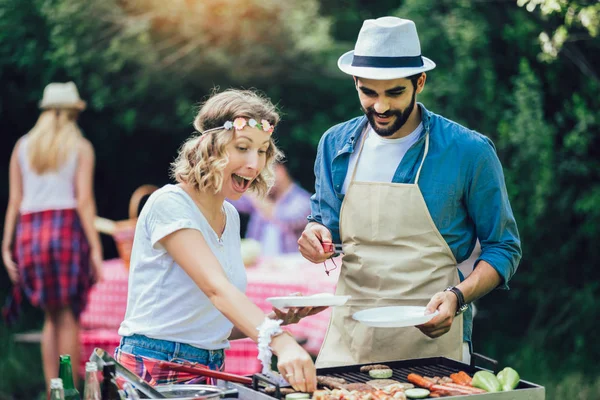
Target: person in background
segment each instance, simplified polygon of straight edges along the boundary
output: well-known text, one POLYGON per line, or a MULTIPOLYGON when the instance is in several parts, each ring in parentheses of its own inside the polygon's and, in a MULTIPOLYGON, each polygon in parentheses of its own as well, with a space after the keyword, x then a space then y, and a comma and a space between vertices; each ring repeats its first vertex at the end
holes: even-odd
POLYGON ((26 295, 31 304, 44 310, 45 316, 41 344, 44 375, 49 390, 50 379, 58 376, 59 354, 70 354, 74 366, 79 365, 80 350, 79 333, 79 318, 86 305, 88 293, 94 281, 102 278, 102 249, 99 235, 94 226, 96 211, 93 187, 95 156, 92 144, 84 138, 76 120, 86 106, 73 82, 63 83, 50 83, 44 90, 40 105, 41 113, 34 127, 17 141, 11 156, 9 170, 9 201, 6 214, 2 244, 2 259, 14 287, 2 314, 8 322, 14 321, 18 315, 22 294, 26 295))
POLYGON ((320 140, 315 166, 316 192, 311 199, 312 214, 299 242, 301 253, 312 262, 321 263, 334 254, 323 250, 322 242, 342 243, 344 256, 336 293, 340 295, 351 295, 355 306, 334 308, 331 323, 317 362, 318 367, 426 357, 444 356, 469 362, 472 320, 469 304, 496 288, 506 289, 521 260, 521 244, 516 222, 510 205, 501 165, 491 139, 428 110, 416 98, 424 90, 428 71, 435 68, 434 62, 421 54, 420 42, 414 22, 396 16, 364 21, 354 49, 339 57, 338 68, 352 77, 364 115, 339 124, 329 129, 320 140), (438 312, 430 321, 419 326, 393 329, 369 328, 352 319, 352 313, 375 304, 379 306, 392 305, 423 306, 426 313, 438 312), (482 248, 467 279, 460 276, 457 264, 467 259, 478 241, 482 248))
POLYGON ((299 391, 310 392, 316 390, 316 371, 311 356, 281 326, 323 310, 318 308, 291 309, 285 314, 278 310, 267 315, 245 295, 247 280, 241 252, 240 221, 238 212, 226 199, 237 199, 249 191, 264 195, 273 184, 273 165, 281 156, 271 136, 280 116, 270 101, 254 92, 230 89, 213 95, 204 103, 194 121, 194 127, 199 133, 185 142, 172 166, 172 175, 178 184, 168 184, 154 192, 143 207, 138 219, 132 251, 126 314, 119 330, 122 340, 115 353, 117 360, 152 384, 197 382, 197 376, 173 371, 159 361, 199 363, 213 369, 222 369, 225 363, 224 352, 231 340, 248 337, 257 342, 264 373, 285 379, 299 391), (270 371, 271 349, 278 357, 278 368, 283 377, 270 371))
POLYGON ((261 245, 261 255, 274 256, 280 254, 298 252, 297 240, 306 226, 306 217, 310 212, 310 194, 296 183, 293 180, 284 164, 278 162, 275 166, 275 183, 266 197, 260 197, 252 193, 242 196, 239 200, 231 202, 240 213, 249 214, 248 226, 246 231, 245 238, 257 240, 261 245))

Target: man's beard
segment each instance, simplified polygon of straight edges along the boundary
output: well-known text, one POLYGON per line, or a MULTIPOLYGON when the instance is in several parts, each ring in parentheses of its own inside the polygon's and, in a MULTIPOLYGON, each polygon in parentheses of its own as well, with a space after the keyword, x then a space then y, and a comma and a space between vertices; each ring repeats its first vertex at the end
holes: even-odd
POLYGON ((376 113, 373 107, 367 109, 361 108, 366 115, 371 126, 378 135, 382 137, 387 137, 391 136, 404 126, 412 112, 416 103, 416 91, 413 91, 413 93, 410 105, 403 111, 397 110, 389 110, 382 114, 376 113), (375 114, 382 115, 386 117, 392 116, 396 117, 391 126, 383 128, 376 125, 375 118, 375 114))

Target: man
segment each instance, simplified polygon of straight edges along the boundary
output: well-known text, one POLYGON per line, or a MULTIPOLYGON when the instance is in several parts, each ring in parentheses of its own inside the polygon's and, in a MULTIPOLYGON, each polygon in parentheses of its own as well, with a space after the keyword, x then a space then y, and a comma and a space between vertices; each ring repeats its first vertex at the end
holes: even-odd
POLYGON ((240 213, 249 215, 248 227, 245 234, 245 238, 257 240, 261 245, 262 254, 268 256, 275 256, 288 253, 298 253, 297 240, 306 224, 306 216, 310 211, 310 194, 293 180, 284 164, 278 162, 275 166, 275 184, 265 198, 249 193, 235 201, 230 201, 240 213))
POLYGON ((497 287, 506 288, 518 265, 521 255, 519 235, 507 194, 501 165, 492 143, 488 138, 429 111, 415 99, 425 88, 426 72, 435 68, 434 62, 422 56, 415 24, 411 21, 394 17, 385 17, 374 20, 365 20, 353 50, 341 56, 337 67, 353 77, 364 115, 332 127, 321 137, 315 166, 316 192, 312 197, 310 221, 298 241, 300 251, 310 262, 321 263, 334 254, 324 251, 322 243, 342 243, 344 256, 336 294, 353 296, 348 306, 334 308, 330 326, 317 362, 318 367, 343 365, 422 357, 443 356, 468 362, 472 325, 470 303, 497 287), (430 321, 414 328, 371 328, 352 319, 352 313, 362 309, 388 305, 426 306, 426 313, 439 312, 430 321), (470 275, 461 281, 456 264, 468 259, 478 239, 481 245, 481 252, 470 275))

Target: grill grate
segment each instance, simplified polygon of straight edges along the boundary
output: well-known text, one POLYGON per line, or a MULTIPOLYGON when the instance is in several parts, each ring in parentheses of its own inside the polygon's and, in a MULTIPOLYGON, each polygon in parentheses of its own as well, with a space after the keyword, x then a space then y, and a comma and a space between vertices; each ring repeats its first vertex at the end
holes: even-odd
MULTIPOLYGON (((432 377, 436 376, 443 377, 461 371, 465 371, 471 376, 482 368, 476 367, 443 357, 428 358, 374 363, 388 365, 393 371, 392 379, 402 382, 407 382, 407 376, 411 373, 432 377)), ((545 391, 543 387, 532 383, 521 380, 517 389, 531 389, 529 390, 517 390, 509 392, 489 393, 478 395, 452 396, 452 399, 473 399, 477 398, 511 400, 525 399, 530 400, 545 399, 545 391)), ((345 379, 349 383, 363 383, 373 379, 368 373, 360 372, 360 367, 367 364, 340 367, 322 368, 317 370, 317 376, 328 376, 345 379)), ((254 382, 254 389, 242 386, 240 393, 240 400, 271 400, 275 397, 264 393, 263 389, 258 386, 259 381, 270 383, 266 377, 256 373, 253 378, 254 382)))

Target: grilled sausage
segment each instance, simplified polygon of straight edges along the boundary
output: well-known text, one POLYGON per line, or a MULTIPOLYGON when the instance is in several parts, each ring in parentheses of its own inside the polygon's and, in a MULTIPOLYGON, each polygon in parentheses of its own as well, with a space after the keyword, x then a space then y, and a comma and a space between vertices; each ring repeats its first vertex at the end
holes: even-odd
POLYGON ((317 383, 322 386, 327 387, 331 389, 340 389, 344 386, 343 385, 347 383, 345 379, 326 376, 317 376, 317 383))

